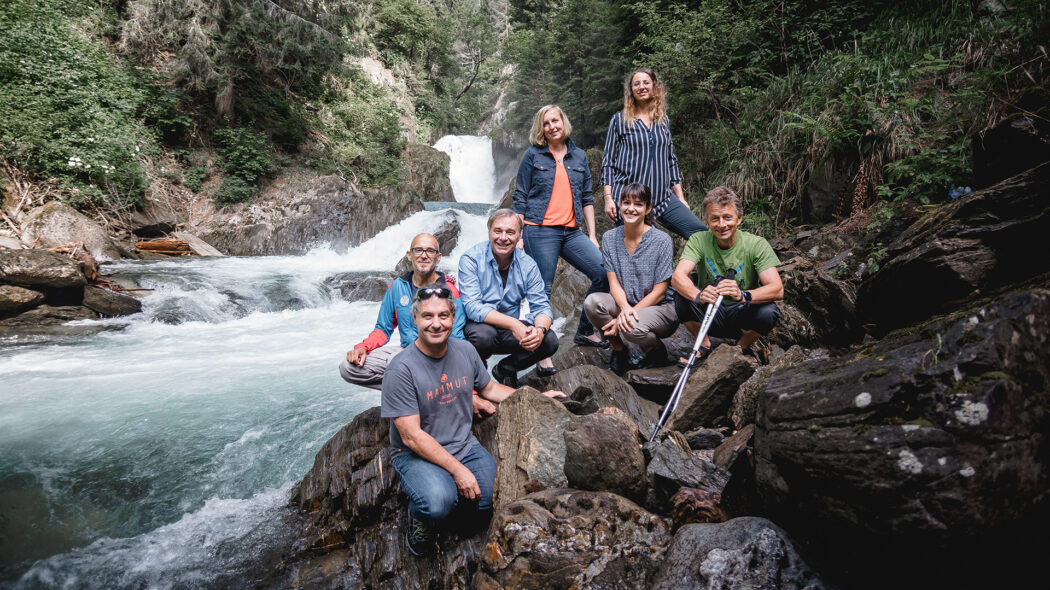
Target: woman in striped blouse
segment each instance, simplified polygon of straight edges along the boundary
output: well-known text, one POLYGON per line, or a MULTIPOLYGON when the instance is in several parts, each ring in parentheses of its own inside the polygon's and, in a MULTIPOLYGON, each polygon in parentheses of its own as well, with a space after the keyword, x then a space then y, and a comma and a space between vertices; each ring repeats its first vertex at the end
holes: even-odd
POLYGON ((665 112, 663 84, 650 68, 639 68, 626 79, 623 111, 615 113, 610 122, 605 144, 602 168, 606 213, 615 222, 619 222, 618 206, 621 192, 625 186, 633 182, 639 182, 649 187, 652 193, 653 205, 652 215, 667 229, 685 238, 696 232, 708 229, 691 211, 682 191, 681 178, 671 138, 668 118, 665 112))

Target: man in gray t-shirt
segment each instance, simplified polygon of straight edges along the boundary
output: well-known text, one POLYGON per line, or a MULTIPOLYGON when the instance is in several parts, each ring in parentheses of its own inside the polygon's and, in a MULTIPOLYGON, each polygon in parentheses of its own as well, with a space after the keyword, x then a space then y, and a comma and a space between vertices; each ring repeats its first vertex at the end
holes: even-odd
MULTIPOLYGON (((418 289, 412 307, 412 318, 418 330, 418 338, 389 363, 382 382, 381 416, 390 419, 391 462, 409 499, 407 542, 409 550, 417 556, 427 554, 433 545, 433 525, 446 518, 462 497, 474 511, 484 514, 491 512, 496 462, 471 433, 473 398, 474 393, 497 404, 515 391, 492 380, 473 346, 464 340, 449 339, 456 312, 449 288, 436 283, 418 289)), ((559 392, 547 391, 547 397, 565 397, 559 392)))

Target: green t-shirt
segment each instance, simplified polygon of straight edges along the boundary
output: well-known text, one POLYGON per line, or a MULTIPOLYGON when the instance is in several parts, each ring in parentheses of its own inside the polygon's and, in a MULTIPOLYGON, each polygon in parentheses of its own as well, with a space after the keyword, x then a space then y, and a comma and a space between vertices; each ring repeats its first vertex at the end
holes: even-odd
POLYGON ((762 237, 738 229, 736 243, 729 249, 719 248, 711 231, 703 231, 694 233, 687 242, 682 253, 682 259, 695 262, 698 281, 697 286, 702 289, 713 282, 716 275, 725 276, 729 268, 735 269, 737 273, 735 279, 742 290, 750 290, 762 286, 757 275, 762 271, 779 265, 780 261, 767 241, 762 237))

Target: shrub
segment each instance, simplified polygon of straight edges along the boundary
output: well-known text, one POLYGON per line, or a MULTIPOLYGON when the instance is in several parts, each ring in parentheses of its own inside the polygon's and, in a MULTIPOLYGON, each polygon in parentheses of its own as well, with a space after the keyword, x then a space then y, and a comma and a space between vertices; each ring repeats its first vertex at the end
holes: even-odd
POLYGON ((214 196, 215 203, 221 206, 243 202, 250 200, 256 195, 257 188, 240 177, 235 175, 229 175, 224 178, 214 196))
POLYGON ((261 134, 247 127, 219 129, 214 134, 219 144, 219 153, 222 158, 222 164, 226 174, 238 177, 247 183, 253 185, 264 178, 268 177, 275 172, 276 167, 270 153, 269 144, 261 134))
POLYGON ((88 37, 71 25, 72 17, 83 6, 46 0, 41 2, 5 3, 0 12, 0 127, 0 151, 16 165, 42 178, 54 178, 73 190, 76 198, 107 201, 118 207, 142 200, 147 180, 140 159, 156 147, 141 120, 138 107, 144 99, 141 84, 112 60, 98 40, 88 37))

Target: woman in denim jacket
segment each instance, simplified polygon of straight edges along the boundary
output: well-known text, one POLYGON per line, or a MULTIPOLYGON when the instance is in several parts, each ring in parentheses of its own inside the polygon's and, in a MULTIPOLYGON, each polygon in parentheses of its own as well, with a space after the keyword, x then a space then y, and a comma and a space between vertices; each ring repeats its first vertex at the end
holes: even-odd
MULTIPOLYGON (((538 110, 529 137, 532 144, 526 151, 521 161, 516 178, 512 209, 520 215, 524 224, 522 244, 526 253, 535 260, 544 282, 546 293, 549 298, 559 258, 563 258, 570 264, 585 274, 592 282, 587 294, 609 291, 596 236, 591 176, 585 153, 570 140, 571 124, 560 107, 548 104, 538 110), (587 237, 581 230, 585 226, 587 237)), ((609 342, 597 334, 582 310, 574 343, 581 345, 607 347, 609 342)), ((548 358, 538 364, 537 372, 542 376, 557 372, 548 358)))
POLYGON ((618 211, 620 193, 626 185, 635 182, 648 186, 652 192, 652 215, 667 229, 687 239, 694 233, 708 229, 692 212, 683 194, 681 177, 666 115, 663 84, 650 68, 638 68, 627 78, 624 90, 624 109, 613 115, 608 128, 603 156, 602 171, 606 214, 617 224, 622 223, 618 211))

